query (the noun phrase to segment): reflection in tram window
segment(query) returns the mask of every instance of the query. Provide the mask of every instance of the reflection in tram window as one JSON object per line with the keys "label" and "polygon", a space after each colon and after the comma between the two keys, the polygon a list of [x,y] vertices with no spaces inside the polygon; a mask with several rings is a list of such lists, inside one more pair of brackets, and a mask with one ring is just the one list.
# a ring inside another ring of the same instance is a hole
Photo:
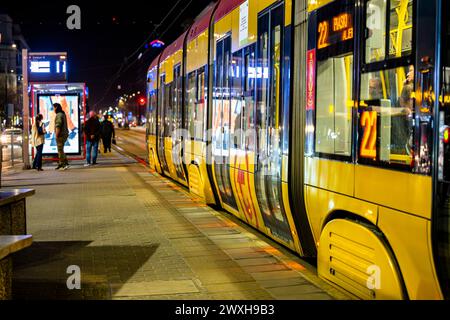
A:
{"label": "reflection in tram window", "polygon": [[164,98],[165,105],[163,105],[164,109],[165,109],[164,124],[164,131],[165,137],[171,137],[173,125],[173,114],[172,105],[173,101],[172,96],[172,83],[168,84],[166,84],[164,88],[164,94],[165,100]]}
{"label": "reflection in tram window", "polygon": [[[362,102],[360,108],[361,118],[365,117],[365,113],[376,112],[376,117],[379,125],[370,127],[365,124],[363,118],[360,122],[360,126],[364,126],[361,133],[360,154],[364,158],[364,148],[372,148],[374,153],[372,158],[383,162],[410,165],[412,158],[413,134],[413,118],[414,106],[413,102],[414,82],[414,66],[409,66],[363,74],[361,82],[361,98]],[[363,138],[368,136],[370,130],[377,135],[376,136],[379,141],[379,152],[375,145],[371,146]]]}
{"label": "reflection in tram window", "polygon": [[202,70],[197,72],[197,85],[196,104],[194,121],[195,125],[195,129],[194,134],[195,140],[200,141],[204,140],[206,118],[205,120],[205,72]]}
{"label": "reflection in tram window", "polygon": [[331,58],[318,63],[317,88],[316,127],[316,152],[326,154],[345,156],[351,156],[352,110],[353,105],[352,94],[352,85],[353,55],[346,55],[348,56]]}
{"label": "reflection in tram window", "polygon": [[413,0],[390,0],[390,12],[389,49],[389,58],[397,58],[409,55],[412,51],[413,19]]}
{"label": "reflection in tram window", "polygon": [[261,78],[257,76],[257,121],[258,147],[257,168],[255,179],[256,195],[266,228],[275,236],[287,242],[292,240],[289,224],[282,203],[281,180],[281,162],[280,119],[282,96],[282,67],[283,59],[282,5],[258,18],[258,49],[257,69],[268,70],[266,79],[264,70]]}
{"label": "reflection in tram window", "polygon": [[222,201],[237,211],[237,205],[233,193],[231,183],[229,162],[230,164],[230,112],[231,114],[230,101],[231,47],[231,36],[227,37],[217,42],[216,53],[216,58],[214,66],[215,74],[214,80],[213,107],[212,113],[213,123],[213,147],[214,173]]}
{"label": "reflection in tram window", "polygon": [[196,72],[195,71],[191,73],[190,73],[188,77],[188,81],[187,102],[188,115],[187,120],[187,126],[189,131],[189,135],[191,139],[194,138],[195,124],[195,115],[196,93],[197,89],[196,86],[197,82],[196,81]]}
{"label": "reflection in tram window", "polygon": [[245,55],[244,61],[246,73],[245,74],[246,77],[244,83],[244,94],[245,100],[243,106],[242,114],[243,120],[242,128],[245,134],[244,140],[245,150],[250,151],[255,151],[256,134],[255,129],[255,97],[254,99],[255,91],[255,84],[256,76],[255,72],[251,73],[251,69],[255,70],[255,59],[254,48],[252,48],[251,52],[246,54]]}
{"label": "reflection in tram window", "polygon": [[187,125],[191,139],[195,139],[197,141],[203,141],[205,132],[205,121],[206,123],[205,114],[205,74],[203,70],[198,70],[200,71],[195,71],[189,74],[188,78],[187,101],[187,106],[188,112],[186,122],[187,120]]}
{"label": "reflection in tram window", "polygon": [[160,77],[158,112],[158,124],[159,130],[158,149],[158,153],[163,171],[168,173],[169,170],[165,155],[165,138],[167,129],[165,120],[167,111],[166,106],[166,101],[168,97],[169,86],[165,82],[166,77],[164,73]]}
{"label": "reflection in tram window", "polygon": [[223,96],[222,103],[223,112],[222,125],[223,130],[222,145],[222,155],[228,157],[229,153],[229,145],[230,125],[229,121],[230,121],[230,72],[230,51],[229,47],[227,52],[226,50],[224,55],[223,76],[223,83],[222,92]]}
{"label": "reflection in tram window", "polygon": [[[259,138],[259,144],[260,156],[265,158],[266,152],[267,141],[267,137],[265,133],[267,129],[267,113],[268,91],[268,77],[258,77],[259,72],[257,72],[257,77],[261,84],[260,92],[261,96],[258,107],[259,111],[259,129],[260,133]],[[259,43],[261,55],[261,60],[260,62],[261,66],[256,69],[258,70],[268,69],[269,62],[268,45],[268,32],[264,32],[264,33],[260,35],[260,39]]]}
{"label": "reflection in tram window", "polygon": [[[412,51],[413,17],[413,0],[371,0],[367,2],[366,12],[367,10],[366,25],[367,29],[366,52],[366,63],[370,63],[385,60],[387,55],[386,50],[386,34],[389,34],[388,43],[388,58],[399,58],[409,55]],[[386,19],[389,23],[389,32],[386,32]]]}
{"label": "reflection in tram window", "polygon": [[243,94],[242,87],[242,79],[241,75],[242,69],[242,50],[233,54],[231,69],[232,80],[231,81],[231,137],[232,139],[230,147],[234,149],[241,149],[242,141],[242,136],[241,132],[242,126],[242,98]]}

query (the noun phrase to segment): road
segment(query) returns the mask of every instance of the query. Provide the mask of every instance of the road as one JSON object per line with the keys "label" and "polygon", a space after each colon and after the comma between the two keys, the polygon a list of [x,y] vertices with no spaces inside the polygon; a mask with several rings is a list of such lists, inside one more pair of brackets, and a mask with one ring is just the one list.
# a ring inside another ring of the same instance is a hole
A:
{"label": "road", "polygon": [[115,128],[117,145],[115,146],[118,147],[119,151],[124,152],[136,158],[140,161],[144,161],[148,164],[148,159],[145,133],[145,129],[141,128],[130,128],[130,130],[119,129]]}

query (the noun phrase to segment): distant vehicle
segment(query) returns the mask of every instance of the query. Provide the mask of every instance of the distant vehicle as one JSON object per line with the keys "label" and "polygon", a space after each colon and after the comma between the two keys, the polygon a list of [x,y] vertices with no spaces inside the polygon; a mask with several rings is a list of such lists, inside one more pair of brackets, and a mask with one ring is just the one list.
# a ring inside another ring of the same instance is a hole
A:
{"label": "distant vehicle", "polygon": [[3,148],[7,148],[10,147],[12,138],[13,143],[17,145],[21,145],[22,143],[22,131],[21,129],[13,128],[9,128],[11,129],[7,129],[2,133],[1,137],[1,141]]}

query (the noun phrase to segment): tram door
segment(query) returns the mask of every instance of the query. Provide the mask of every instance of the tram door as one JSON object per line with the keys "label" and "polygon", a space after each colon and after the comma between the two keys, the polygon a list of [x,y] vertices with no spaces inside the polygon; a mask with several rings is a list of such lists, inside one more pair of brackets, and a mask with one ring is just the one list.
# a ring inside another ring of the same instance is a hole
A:
{"label": "tram door", "polygon": [[437,247],[435,251],[435,257],[437,264],[437,269],[441,286],[445,299],[450,299],[450,136],[450,37],[450,6],[449,1],[442,1],[442,27],[441,58],[442,66],[440,67],[441,77],[441,85],[438,118],[439,137],[438,142],[438,164],[436,193],[435,222],[434,226],[435,238],[437,242]]}
{"label": "tram door", "polygon": [[183,159],[182,136],[181,132],[182,128],[182,87],[181,64],[174,66],[174,80],[172,85],[173,95],[172,93],[173,104],[173,132],[170,133],[172,137],[172,158],[174,166],[176,171],[177,177],[183,181],[186,181],[186,177],[183,165]]}
{"label": "tram door", "polygon": [[161,165],[164,174],[170,175],[169,169],[165,155],[165,145],[166,129],[168,131],[166,117],[167,119],[166,108],[167,92],[169,87],[165,83],[165,76],[164,74],[160,76],[160,85],[158,109],[158,129],[159,127],[158,136],[158,155]]}
{"label": "tram door", "polygon": [[267,11],[258,17],[257,69],[257,108],[256,117],[257,139],[257,150],[255,182],[257,197],[265,225],[273,235],[287,242],[292,240],[290,229],[282,203],[281,192],[281,181],[282,159],[280,117],[281,113],[283,85],[282,81],[283,59],[284,11],[284,6],[281,4]]}
{"label": "tram door", "polygon": [[238,210],[232,189],[230,175],[230,133],[231,111],[231,79],[230,75],[231,65],[231,36],[228,36],[217,42],[216,51],[216,59],[214,67],[213,105],[212,120],[213,118],[213,142],[212,151],[214,163],[214,173],[221,198],[224,203],[237,211]]}

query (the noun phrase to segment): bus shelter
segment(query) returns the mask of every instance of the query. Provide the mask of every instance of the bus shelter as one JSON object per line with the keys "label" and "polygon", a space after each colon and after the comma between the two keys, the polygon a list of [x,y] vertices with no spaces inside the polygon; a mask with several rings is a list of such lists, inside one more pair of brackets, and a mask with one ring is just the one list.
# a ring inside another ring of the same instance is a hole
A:
{"label": "bus shelter", "polygon": [[53,104],[59,103],[66,115],[69,133],[68,139],[64,147],[64,150],[69,160],[81,160],[85,159],[86,142],[82,130],[86,117],[86,109],[87,91],[85,83],[31,83],[31,105],[33,124],[38,113],[43,115],[43,121],[46,132],[43,153],[44,160],[57,161],[57,146],[55,134],[55,115]]}

